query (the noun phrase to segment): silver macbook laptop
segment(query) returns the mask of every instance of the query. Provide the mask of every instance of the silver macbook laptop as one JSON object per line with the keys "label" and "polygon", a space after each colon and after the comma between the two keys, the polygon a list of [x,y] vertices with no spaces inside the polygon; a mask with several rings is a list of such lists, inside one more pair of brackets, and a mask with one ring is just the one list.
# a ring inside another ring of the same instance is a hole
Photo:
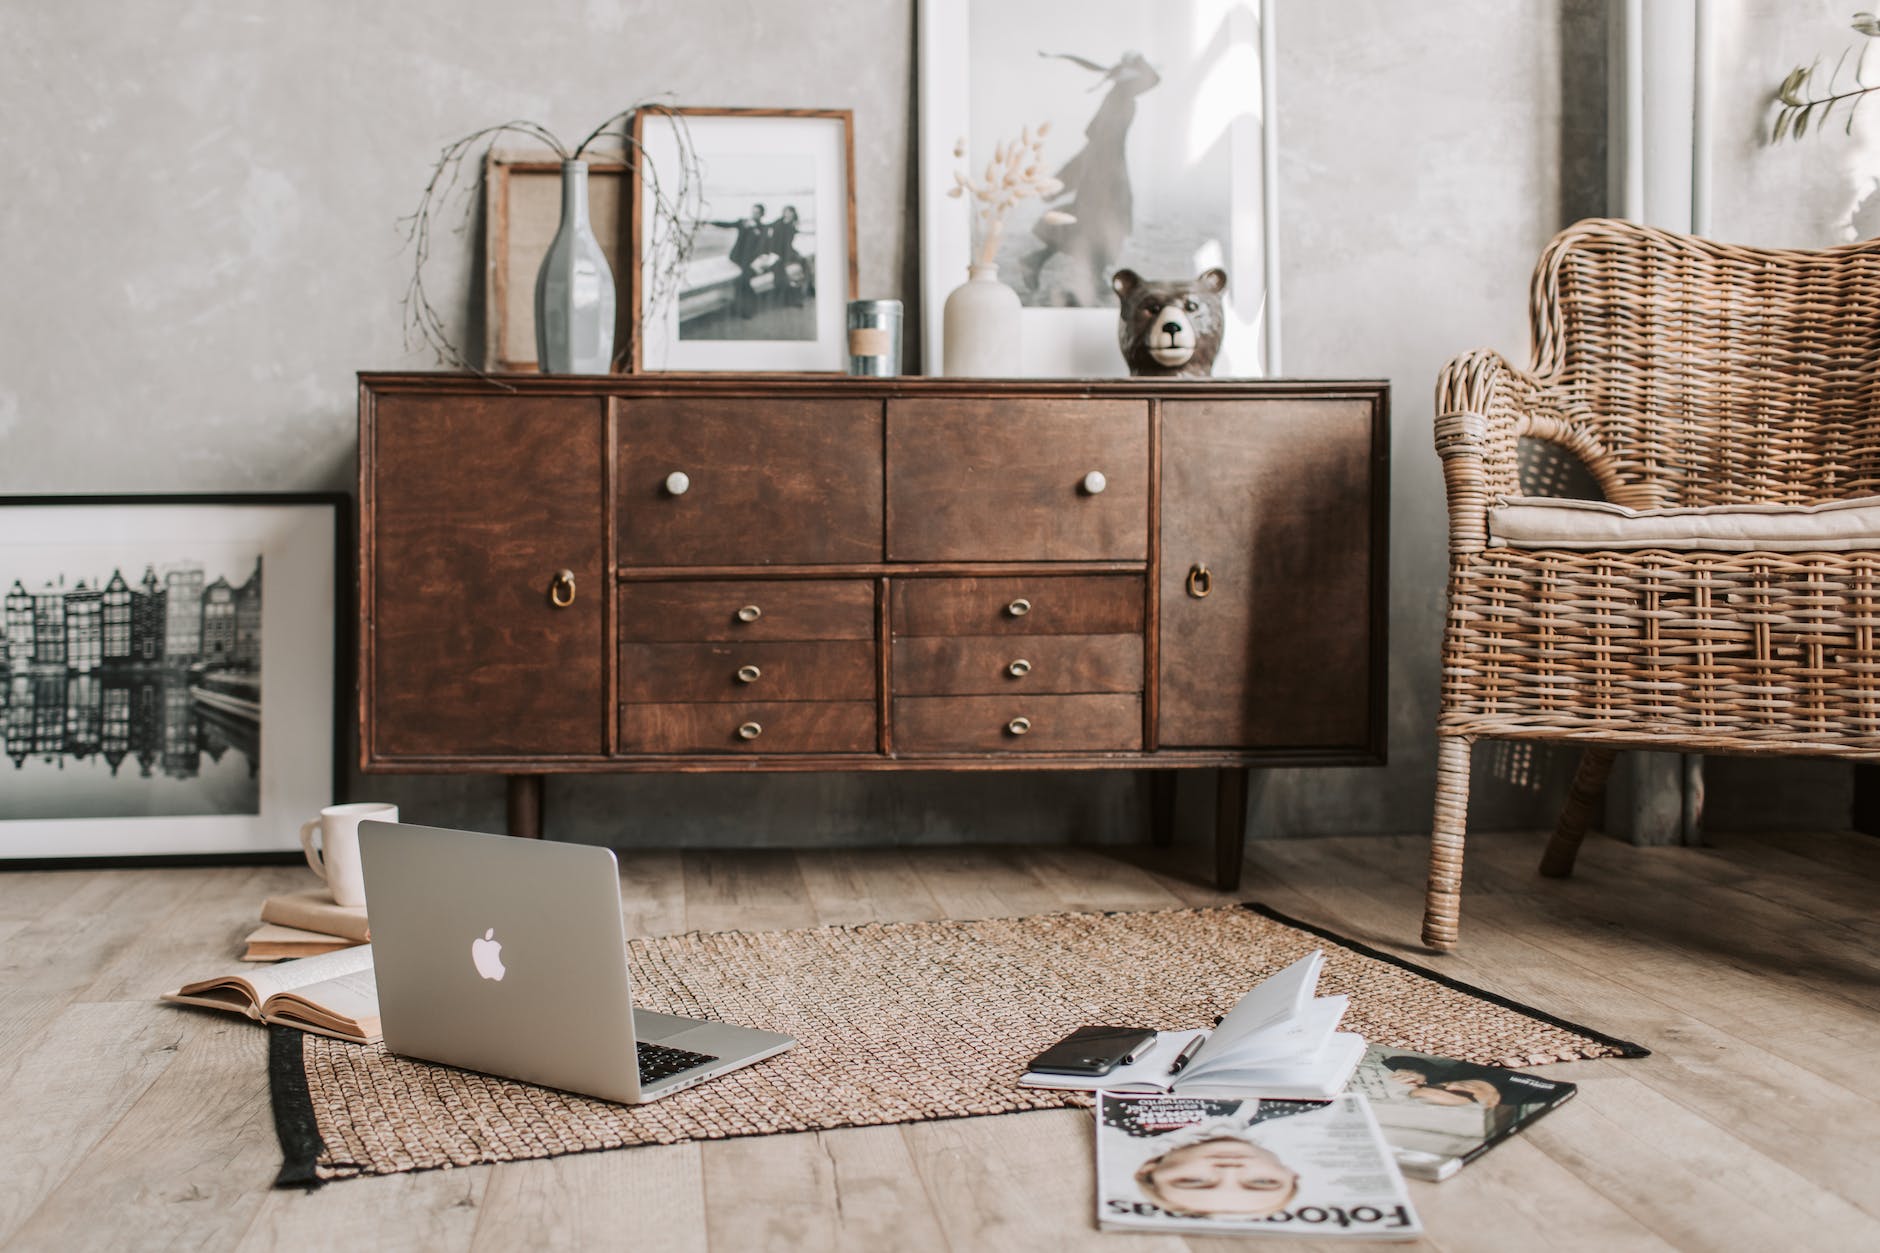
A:
{"label": "silver macbook laptop", "polygon": [[366,820],[360,824],[360,845],[372,927],[372,945],[385,1042],[396,1053],[627,1103],[649,1101],[781,1053],[795,1043],[788,1035],[633,1009],[616,859],[610,849]]}

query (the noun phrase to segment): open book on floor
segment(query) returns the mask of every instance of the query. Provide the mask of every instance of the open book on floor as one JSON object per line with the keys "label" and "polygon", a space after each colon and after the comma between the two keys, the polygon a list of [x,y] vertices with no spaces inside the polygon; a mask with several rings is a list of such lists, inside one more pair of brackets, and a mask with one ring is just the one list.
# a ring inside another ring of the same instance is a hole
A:
{"label": "open book on floor", "polygon": [[361,946],[191,983],[161,997],[163,1001],[235,1012],[259,1021],[286,1026],[360,1043],[374,1043],[382,1036],[371,946]]}
{"label": "open book on floor", "polygon": [[1364,1093],[1402,1171],[1409,1176],[1431,1180],[1444,1180],[1499,1143],[1574,1096],[1576,1085],[1530,1074],[1372,1044],[1352,1081],[1351,1091]]}
{"label": "open book on floor", "polygon": [[1144,1054],[1098,1077],[1032,1071],[1019,1078],[1021,1087],[1100,1090],[1124,1093],[1168,1093],[1192,1097],[1253,1096],[1300,1100],[1328,1100],[1344,1089],[1365,1050],[1361,1036],[1335,1030],[1349,1003],[1345,996],[1314,997],[1324,953],[1316,950],[1248,991],[1213,1030],[1161,1031]]}

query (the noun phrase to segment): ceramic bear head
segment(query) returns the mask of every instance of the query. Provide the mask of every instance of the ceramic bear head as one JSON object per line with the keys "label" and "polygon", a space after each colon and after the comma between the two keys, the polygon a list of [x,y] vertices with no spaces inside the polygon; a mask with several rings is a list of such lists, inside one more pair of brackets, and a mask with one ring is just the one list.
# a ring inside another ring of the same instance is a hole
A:
{"label": "ceramic bear head", "polygon": [[1220,347],[1224,323],[1221,295],[1227,284],[1227,275],[1219,268],[1210,268],[1192,281],[1146,281],[1130,269],[1118,270],[1111,282],[1120,299],[1119,345],[1133,376],[1208,377]]}

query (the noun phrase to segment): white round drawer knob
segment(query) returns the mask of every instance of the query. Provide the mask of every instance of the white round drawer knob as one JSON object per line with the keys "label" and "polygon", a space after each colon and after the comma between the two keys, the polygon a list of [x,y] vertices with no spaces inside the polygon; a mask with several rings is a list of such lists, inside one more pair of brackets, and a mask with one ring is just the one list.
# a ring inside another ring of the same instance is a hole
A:
{"label": "white round drawer knob", "polygon": [[754,721],[744,723],[738,727],[737,733],[740,738],[747,741],[755,740],[762,734],[762,726]]}
{"label": "white round drawer knob", "polygon": [[674,471],[666,477],[664,484],[667,492],[673,496],[679,496],[684,494],[689,490],[690,484],[689,476],[682,471]]}
{"label": "white round drawer knob", "polygon": [[1085,475],[1082,481],[1083,490],[1087,493],[1093,495],[1103,493],[1107,486],[1107,478],[1101,471],[1093,470]]}

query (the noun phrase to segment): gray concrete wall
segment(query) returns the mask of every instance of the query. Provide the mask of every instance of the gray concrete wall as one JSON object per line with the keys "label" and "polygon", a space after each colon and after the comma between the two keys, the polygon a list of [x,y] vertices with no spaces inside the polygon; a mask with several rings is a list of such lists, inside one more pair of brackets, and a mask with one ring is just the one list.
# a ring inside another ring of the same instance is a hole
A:
{"label": "gray concrete wall", "polygon": [[[636,96],[662,92],[689,104],[846,106],[856,113],[862,289],[916,303],[918,227],[913,191],[914,18],[911,0],[653,3],[332,0],[315,4],[66,1],[0,7],[0,167],[10,172],[0,211],[0,493],[350,489],[356,370],[430,366],[401,343],[400,302],[410,269],[399,230],[441,145],[481,124],[527,116],[572,137]],[[1255,816],[1269,835],[1426,830],[1446,533],[1439,476],[1428,438],[1433,377],[1449,355],[1483,345],[1526,356],[1525,281],[1538,249],[1563,222],[1600,208],[1604,41],[1599,0],[1452,0],[1411,6],[1384,0],[1284,0],[1279,34],[1286,365],[1292,375],[1385,376],[1394,383],[1390,767],[1377,771],[1277,772],[1256,795]],[[969,785],[935,776],[569,779],[549,785],[556,832],[596,840],[690,843],[1134,838],[1144,812],[1130,775],[979,776]],[[503,818],[496,779],[355,778],[353,794],[397,800],[411,819],[495,828]],[[1475,815],[1483,827],[1544,822],[1559,769],[1482,752]],[[474,338],[473,243],[441,235],[431,284],[453,325]],[[1527,769],[1541,786],[1509,783]]]}

